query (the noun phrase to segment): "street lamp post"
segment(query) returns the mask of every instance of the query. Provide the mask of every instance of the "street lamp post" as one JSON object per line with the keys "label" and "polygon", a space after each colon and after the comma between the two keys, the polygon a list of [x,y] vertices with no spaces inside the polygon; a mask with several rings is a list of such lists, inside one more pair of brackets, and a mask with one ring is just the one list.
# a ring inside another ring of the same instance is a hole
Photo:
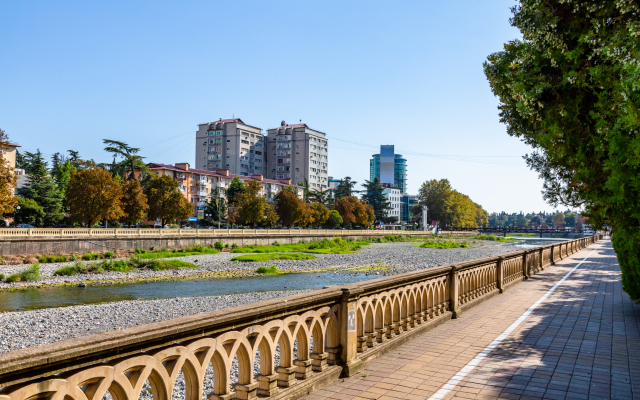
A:
{"label": "street lamp post", "polygon": [[20,208],[20,206],[17,206],[16,209],[15,216],[14,227],[17,228],[18,224],[18,215]]}

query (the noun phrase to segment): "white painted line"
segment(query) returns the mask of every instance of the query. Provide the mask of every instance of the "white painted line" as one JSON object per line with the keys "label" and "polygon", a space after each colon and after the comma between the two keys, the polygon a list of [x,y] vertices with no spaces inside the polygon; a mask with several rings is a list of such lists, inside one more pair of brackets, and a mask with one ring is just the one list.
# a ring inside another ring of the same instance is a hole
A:
{"label": "white painted line", "polygon": [[513,331],[545,300],[585,261],[603,244],[601,243],[579,263],[573,268],[538,300],[501,334],[479,353],[434,394],[428,400],[439,400],[444,398],[450,391],[454,389],[465,376],[470,372],[495,348]]}

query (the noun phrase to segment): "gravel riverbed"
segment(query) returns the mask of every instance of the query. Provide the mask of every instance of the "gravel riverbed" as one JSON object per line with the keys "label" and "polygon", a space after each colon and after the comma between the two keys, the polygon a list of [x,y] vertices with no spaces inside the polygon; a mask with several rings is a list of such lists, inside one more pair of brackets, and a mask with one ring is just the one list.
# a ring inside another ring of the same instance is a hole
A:
{"label": "gravel riverbed", "polygon": [[[71,276],[53,276],[54,272],[61,267],[73,265],[73,262],[41,264],[41,279],[36,282],[20,282],[12,283],[0,282],[0,289],[40,286],[44,284],[66,284],[83,282],[151,279],[166,278],[183,278],[200,275],[221,275],[240,276],[253,274],[259,266],[277,266],[279,270],[298,272],[317,270],[334,269],[340,270],[369,265],[383,265],[389,267],[385,275],[407,272],[447,264],[507,253],[519,249],[502,243],[477,241],[470,249],[438,249],[420,248],[414,243],[395,243],[371,244],[363,247],[358,253],[338,254],[314,254],[317,260],[276,260],[259,263],[235,262],[231,258],[245,254],[223,253],[172,258],[194,264],[198,268],[186,268],[162,271],[144,270],[134,270],[126,273],[114,272],[106,272],[98,274],[82,274]],[[28,266],[22,265],[0,266],[0,272],[6,276],[23,270]]]}

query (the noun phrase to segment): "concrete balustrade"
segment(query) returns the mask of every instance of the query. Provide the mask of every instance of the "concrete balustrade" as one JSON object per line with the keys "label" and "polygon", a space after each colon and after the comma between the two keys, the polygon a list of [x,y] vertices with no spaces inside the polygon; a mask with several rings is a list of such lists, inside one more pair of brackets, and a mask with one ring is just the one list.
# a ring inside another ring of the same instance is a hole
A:
{"label": "concrete balustrade", "polygon": [[[277,241],[281,243],[295,243],[303,240],[307,241],[338,237],[351,238],[355,239],[398,234],[405,235],[424,236],[433,234],[427,231],[356,230],[296,229],[130,229],[111,228],[107,229],[64,228],[60,229],[46,228],[17,229],[0,228],[0,256],[21,256],[35,254],[68,254],[90,252],[119,251],[132,251],[137,247],[145,249],[166,247],[172,249],[200,243],[209,244],[218,241],[231,245],[235,243],[239,245],[269,245]],[[452,232],[457,236],[473,235],[475,232]]]}
{"label": "concrete balustrade", "polygon": [[[460,315],[465,310],[550,266],[561,257],[566,257],[600,239],[594,236],[478,260],[417,271],[344,286],[334,286],[303,294],[206,313],[7,353],[0,355],[0,400],[28,400],[40,398],[55,400],[101,400],[107,391],[117,400],[137,400],[146,380],[151,384],[154,400],[170,400],[179,371],[184,375],[187,400],[201,400],[203,393],[203,380],[209,363],[213,366],[214,384],[212,393],[204,393],[208,399],[249,399],[259,396],[274,399],[296,399],[342,376],[350,376],[361,370],[364,362],[388,352],[423,332]],[[229,386],[232,361],[238,359],[238,378],[232,392]],[[260,352],[259,374],[254,375],[254,363]],[[279,344],[279,365],[275,365],[274,356]]]}

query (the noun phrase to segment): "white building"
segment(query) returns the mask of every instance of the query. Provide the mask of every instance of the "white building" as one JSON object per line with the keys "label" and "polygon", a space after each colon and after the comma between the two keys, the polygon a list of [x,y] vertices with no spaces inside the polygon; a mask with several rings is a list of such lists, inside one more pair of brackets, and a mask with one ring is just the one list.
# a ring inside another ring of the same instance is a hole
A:
{"label": "white building", "polygon": [[391,187],[387,187],[383,189],[383,193],[388,202],[390,203],[391,207],[387,212],[387,217],[396,217],[399,221],[401,218],[401,209],[402,201],[401,203],[402,194],[400,188]]}

